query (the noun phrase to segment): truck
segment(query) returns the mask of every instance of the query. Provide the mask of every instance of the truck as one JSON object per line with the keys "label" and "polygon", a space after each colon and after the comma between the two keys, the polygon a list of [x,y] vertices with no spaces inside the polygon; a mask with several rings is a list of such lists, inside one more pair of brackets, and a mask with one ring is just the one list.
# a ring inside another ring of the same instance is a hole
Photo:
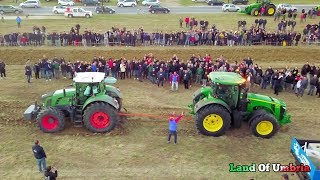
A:
{"label": "truck", "polygon": [[305,140],[294,138],[291,141],[291,149],[290,151],[293,156],[295,160],[295,164],[298,165],[304,164],[303,165],[309,166],[310,170],[309,172],[297,172],[298,177],[302,180],[319,180],[320,178],[320,140]]}

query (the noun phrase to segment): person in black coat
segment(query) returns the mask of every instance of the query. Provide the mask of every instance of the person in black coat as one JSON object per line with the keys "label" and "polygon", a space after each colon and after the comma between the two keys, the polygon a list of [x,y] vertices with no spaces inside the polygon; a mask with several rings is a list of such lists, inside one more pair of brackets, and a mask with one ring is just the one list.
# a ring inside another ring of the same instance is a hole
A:
{"label": "person in black coat", "polygon": [[46,168],[45,175],[45,177],[51,180],[56,180],[57,176],[58,176],[58,172],[56,168],[49,166]]}
{"label": "person in black coat", "polygon": [[185,69],[182,75],[182,77],[185,89],[189,89],[189,82],[191,79],[190,73],[187,73],[189,72]]}
{"label": "person in black coat", "polygon": [[4,77],[6,77],[6,71],[5,66],[6,66],[4,62],[0,59],[0,71],[1,79]]}
{"label": "person in black coat", "polygon": [[278,96],[278,95],[279,94],[281,87],[282,89],[281,84],[283,77],[282,73],[278,73],[280,74],[275,74],[273,78],[274,80],[274,94]]}
{"label": "person in black coat", "polygon": [[32,148],[32,150],[36,159],[37,159],[38,169],[39,167],[39,172],[44,172],[42,171],[46,170],[46,155],[44,150],[40,145],[38,139],[37,141],[36,139],[35,144]]}
{"label": "person in black coat", "polygon": [[27,82],[30,83],[32,83],[30,81],[32,73],[32,69],[29,63],[27,62],[26,66],[25,67],[25,74],[27,78]]}

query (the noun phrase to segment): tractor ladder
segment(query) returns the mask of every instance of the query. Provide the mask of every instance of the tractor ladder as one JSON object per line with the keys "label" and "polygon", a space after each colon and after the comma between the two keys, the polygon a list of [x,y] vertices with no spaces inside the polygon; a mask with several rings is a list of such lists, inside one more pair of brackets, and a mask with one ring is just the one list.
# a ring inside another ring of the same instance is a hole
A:
{"label": "tractor ladder", "polygon": [[82,107],[84,106],[80,106],[78,105],[76,106],[75,107],[75,113],[73,123],[75,128],[76,127],[83,127],[83,122]]}

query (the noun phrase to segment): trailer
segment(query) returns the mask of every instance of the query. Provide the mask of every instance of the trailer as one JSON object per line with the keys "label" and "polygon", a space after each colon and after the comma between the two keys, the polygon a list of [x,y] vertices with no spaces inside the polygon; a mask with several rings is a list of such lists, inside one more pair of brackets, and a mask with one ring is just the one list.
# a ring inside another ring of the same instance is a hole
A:
{"label": "trailer", "polygon": [[320,140],[302,140],[294,138],[293,138],[291,142],[291,152],[292,154],[295,159],[296,165],[301,165],[299,164],[308,165],[310,168],[310,172],[297,172],[298,177],[302,180],[320,180]]}

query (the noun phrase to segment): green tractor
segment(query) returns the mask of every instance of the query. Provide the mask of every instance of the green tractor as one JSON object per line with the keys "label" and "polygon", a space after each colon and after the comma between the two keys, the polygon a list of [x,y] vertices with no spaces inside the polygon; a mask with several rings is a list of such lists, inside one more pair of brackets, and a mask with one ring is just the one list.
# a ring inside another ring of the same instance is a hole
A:
{"label": "green tractor", "polygon": [[251,93],[247,93],[248,89],[244,87],[246,81],[240,74],[229,72],[212,72],[208,75],[211,81],[211,87],[203,87],[197,90],[193,95],[193,103],[189,106],[196,122],[196,126],[200,133],[209,136],[221,136],[232,126],[240,129],[242,121],[248,121],[248,124],[253,134],[258,137],[269,138],[273,136],[279,130],[279,125],[283,125],[291,122],[290,115],[286,113],[286,104],[282,101],[268,96]]}
{"label": "green tractor", "polygon": [[249,15],[256,16],[258,16],[260,11],[260,9],[263,5],[265,8],[265,15],[268,16],[273,16],[275,14],[276,10],[276,6],[269,0],[257,0],[256,3],[250,4],[244,10],[240,11]]}
{"label": "green tractor", "polygon": [[24,118],[27,120],[36,120],[38,125],[43,132],[50,133],[57,132],[64,129],[66,117],[69,117],[74,126],[79,127],[85,126],[89,131],[96,133],[103,133],[108,132],[114,129],[119,119],[118,112],[121,108],[122,101],[122,97],[120,93],[120,90],[108,84],[114,84],[117,79],[110,77],[105,78],[105,73],[93,72],[85,72],[83,73],[77,73],[76,77],[74,78],[72,87],[65,89],[57,90],[53,92],[42,95],[42,105],[38,105],[37,103],[30,105],[24,113]]}

